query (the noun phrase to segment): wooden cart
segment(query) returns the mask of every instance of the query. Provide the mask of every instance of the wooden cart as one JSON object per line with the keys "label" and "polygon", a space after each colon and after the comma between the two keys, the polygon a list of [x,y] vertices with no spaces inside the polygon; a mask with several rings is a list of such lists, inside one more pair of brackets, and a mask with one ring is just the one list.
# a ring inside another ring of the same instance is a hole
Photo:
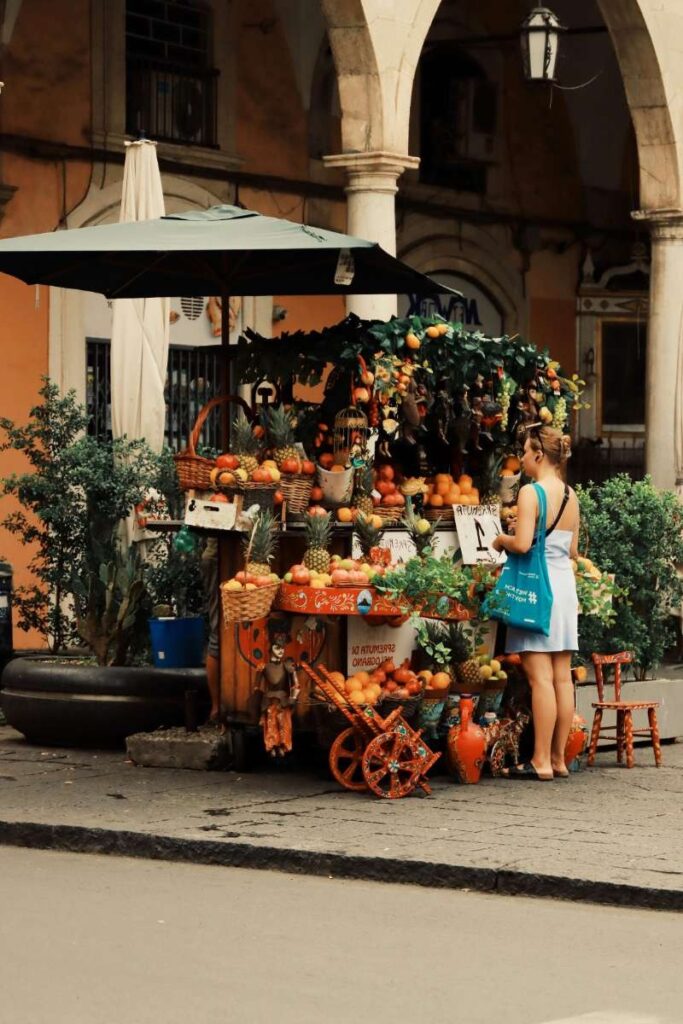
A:
{"label": "wooden cart", "polygon": [[343,714],[350,724],[335,739],[330,750],[329,761],[332,774],[343,787],[354,792],[370,791],[380,798],[397,799],[407,796],[419,786],[427,795],[432,791],[425,777],[441,755],[429,749],[421,736],[421,731],[415,731],[404,718],[400,706],[383,719],[372,707],[360,707],[349,704],[323,665],[314,668],[309,665],[303,665],[304,672],[310,677],[320,695]]}

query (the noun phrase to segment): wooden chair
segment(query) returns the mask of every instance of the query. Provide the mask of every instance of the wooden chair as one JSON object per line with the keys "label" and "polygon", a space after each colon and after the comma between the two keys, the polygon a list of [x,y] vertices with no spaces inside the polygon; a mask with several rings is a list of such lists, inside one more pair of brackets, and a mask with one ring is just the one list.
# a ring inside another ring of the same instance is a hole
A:
{"label": "wooden chair", "polygon": [[[649,735],[653,746],[656,766],[661,766],[661,750],[656,711],[659,705],[658,701],[621,701],[621,665],[632,663],[632,655],[629,651],[610,655],[592,654],[592,660],[594,665],[598,695],[598,701],[591,704],[595,711],[587,762],[588,767],[593,765],[601,732],[616,731],[617,751],[617,763],[622,764],[625,750],[627,768],[632,768],[634,763],[633,737],[637,735]],[[612,702],[604,699],[604,683],[603,666],[614,666],[614,682],[615,698]],[[633,729],[632,711],[642,709],[648,712],[649,728]],[[602,727],[602,717],[605,710],[616,711],[617,725]]]}

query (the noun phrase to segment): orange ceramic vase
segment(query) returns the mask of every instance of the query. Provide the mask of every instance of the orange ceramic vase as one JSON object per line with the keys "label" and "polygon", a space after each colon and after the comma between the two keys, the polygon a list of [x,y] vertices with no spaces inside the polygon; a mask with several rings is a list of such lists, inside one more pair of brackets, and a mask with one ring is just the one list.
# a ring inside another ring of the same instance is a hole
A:
{"label": "orange ceramic vase", "polygon": [[462,696],[460,703],[460,724],[450,727],[447,739],[447,753],[450,770],[462,784],[474,784],[479,782],[486,752],[486,740],[484,732],[472,719],[473,703],[471,696]]}
{"label": "orange ceramic vase", "polygon": [[565,748],[565,763],[567,767],[578,757],[580,757],[585,748],[587,740],[587,731],[585,719],[575,712],[569,734]]}

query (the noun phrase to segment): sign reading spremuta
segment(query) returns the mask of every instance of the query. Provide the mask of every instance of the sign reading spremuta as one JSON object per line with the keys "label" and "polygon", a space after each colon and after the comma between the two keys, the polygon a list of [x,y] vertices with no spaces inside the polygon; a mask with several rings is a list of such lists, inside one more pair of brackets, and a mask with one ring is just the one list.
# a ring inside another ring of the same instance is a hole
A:
{"label": "sign reading spremuta", "polygon": [[454,505],[453,509],[457,533],[460,543],[463,564],[492,563],[500,564],[506,560],[505,552],[495,552],[491,546],[495,538],[502,531],[498,507],[494,505],[484,506],[472,506]]}

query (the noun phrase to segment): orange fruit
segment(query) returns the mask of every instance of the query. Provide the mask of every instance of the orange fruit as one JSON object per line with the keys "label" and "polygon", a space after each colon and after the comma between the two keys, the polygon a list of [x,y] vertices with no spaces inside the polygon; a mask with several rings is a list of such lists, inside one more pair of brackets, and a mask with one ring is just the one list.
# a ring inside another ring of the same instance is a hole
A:
{"label": "orange fruit", "polygon": [[330,472],[335,473],[341,473],[345,472],[345,468],[340,465],[336,464],[331,466]]}
{"label": "orange fruit", "polygon": [[512,477],[516,475],[514,470],[510,468],[503,468],[500,473],[501,478]]}
{"label": "orange fruit", "polygon": [[466,474],[461,474],[458,481],[459,487],[460,485],[462,489],[463,484],[472,486],[473,481],[472,477]]}
{"label": "orange fruit", "polygon": [[515,456],[510,456],[505,459],[504,464],[504,468],[511,470],[515,473],[519,472],[521,468],[521,464],[519,459]]}
{"label": "orange fruit", "polygon": [[450,490],[445,497],[445,503],[450,504],[459,504],[461,496],[459,488],[454,490]]}
{"label": "orange fruit", "polygon": [[467,495],[471,494],[473,489],[472,484],[471,478],[459,478],[458,485],[462,494]]}
{"label": "orange fruit", "polygon": [[348,703],[356,705],[362,705],[367,702],[365,700],[365,695],[361,688],[361,690],[355,690],[349,693],[348,698]]}
{"label": "orange fruit", "polygon": [[429,499],[429,503],[431,507],[442,507],[444,504],[444,500],[442,495],[438,494],[432,494]]}
{"label": "orange fruit", "polygon": [[344,523],[351,523],[353,516],[350,508],[346,507],[340,507],[337,511],[337,521]]}
{"label": "orange fruit", "polygon": [[452,483],[452,476],[449,474],[440,473],[435,475],[434,480],[435,484],[446,482],[447,483]]}
{"label": "orange fruit", "polygon": [[363,691],[363,682],[358,677],[354,676],[346,680],[345,687],[348,693]]}
{"label": "orange fruit", "polygon": [[441,481],[436,484],[435,491],[436,495],[446,495],[449,493],[451,486],[449,482],[445,481]]}
{"label": "orange fruit", "polygon": [[329,672],[330,679],[338,686],[344,686],[346,681],[344,674],[338,671]]}
{"label": "orange fruit", "polygon": [[470,493],[471,503],[474,504],[479,504],[480,499],[479,490],[473,487]]}
{"label": "orange fruit", "polygon": [[360,671],[355,674],[355,678],[359,679],[362,682],[363,686],[370,684],[370,674],[366,671]]}

